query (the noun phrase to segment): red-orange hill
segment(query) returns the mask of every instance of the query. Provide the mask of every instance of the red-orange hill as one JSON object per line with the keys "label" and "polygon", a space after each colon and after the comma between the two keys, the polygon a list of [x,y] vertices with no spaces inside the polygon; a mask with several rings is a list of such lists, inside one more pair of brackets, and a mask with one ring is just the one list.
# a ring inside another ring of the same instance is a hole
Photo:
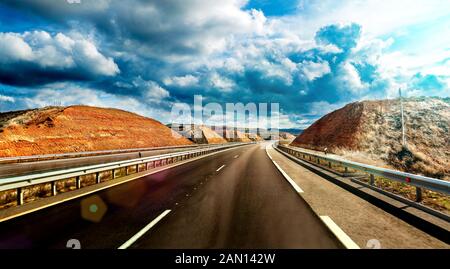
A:
{"label": "red-orange hill", "polygon": [[359,136],[361,129],[361,125],[363,117],[364,106],[368,104],[362,103],[353,103],[326,115],[302,132],[292,143],[293,145],[308,148],[321,150],[325,147],[332,148],[344,148],[359,149]]}
{"label": "red-orange hill", "polygon": [[56,107],[4,113],[0,113],[0,157],[23,156],[76,152],[151,147],[184,145],[193,144],[188,139],[175,135],[172,130],[159,122],[133,113],[115,109],[84,106],[71,106],[69,107]]}

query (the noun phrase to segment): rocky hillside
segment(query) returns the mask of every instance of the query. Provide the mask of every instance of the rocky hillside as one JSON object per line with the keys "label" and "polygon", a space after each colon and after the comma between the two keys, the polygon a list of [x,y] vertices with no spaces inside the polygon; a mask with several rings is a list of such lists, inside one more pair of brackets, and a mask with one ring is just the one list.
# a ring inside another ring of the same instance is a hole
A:
{"label": "rocky hillside", "polygon": [[172,130],[155,120],[132,113],[120,110],[82,106],[72,106],[70,107],[52,107],[31,110],[0,113],[0,157],[19,156],[60,153],[105,150],[180,145],[193,144],[188,139],[174,135]]}
{"label": "rocky hillside", "polygon": [[[227,140],[226,140],[208,127],[203,125],[174,125],[173,130],[177,132],[184,137],[198,144],[220,144],[227,143]],[[170,124],[169,127],[173,127]]]}
{"label": "rocky hillside", "polygon": [[286,132],[280,132],[279,134],[279,138],[282,140],[286,140],[291,141],[295,139],[296,137],[290,133]]}
{"label": "rocky hillside", "polygon": [[404,100],[404,106],[407,147],[402,147],[401,117],[399,100],[387,100],[358,102],[350,104],[323,117],[317,121],[294,140],[293,145],[316,150],[322,150],[326,147],[332,152],[356,161],[389,167],[399,170],[420,174],[443,179],[450,179],[450,99],[434,98],[410,98]]}
{"label": "rocky hillside", "polygon": [[[222,127],[215,127],[214,130],[217,133],[222,137],[226,139],[229,142],[251,142],[252,140],[249,135],[244,132],[238,130],[234,128],[226,127],[228,126],[224,126]],[[254,135],[251,137],[255,137],[255,141],[259,140],[258,136]]]}

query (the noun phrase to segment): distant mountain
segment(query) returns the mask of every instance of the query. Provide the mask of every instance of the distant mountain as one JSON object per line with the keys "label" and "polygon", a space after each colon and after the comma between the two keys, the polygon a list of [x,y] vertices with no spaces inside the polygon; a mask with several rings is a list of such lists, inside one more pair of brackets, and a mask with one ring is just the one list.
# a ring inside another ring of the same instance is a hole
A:
{"label": "distant mountain", "polygon": [[211,144],[233,142],[243,142],[260,141],[263,139],[255,133],[251,132],[245,133],[245,130],[238,129],[232,128],[225,126],[210,126],[194,124],[167,124],[168,127],[177,132],[183,136],[196,143],[201,144]]}
{"label": "distant mountain", "polygon": [[[253,128],[235,128],[227,126],[217,127],[219,126],[210,126],[193,124],[193,128],[191,124],[174,124],[174,130],[181,134],[185,137],[196,143],[210,143],[203,139],[198,139],[202,136],[200,132],[199,128],[205,128],[211,130],[215,132],[221,137],[225,138],[228,142],[247,142],[249,138],[252,141],[257,141],[275,139],[291,140],[295,139],[296,135],[297,135],[303,131],[300,129],[275,129]],[[195,133],[193,132],[194,128],[197,131],[196,139],[193,138]],[[167,124],[168,128],[172,128],[172,124]]]}
{"label": "distant mountain", "polygon": [[71,106],[69,107],[50,107],[39,109],[0,113],[0,157],[21,156],[90,151],[150,147],[184,145],[193,143],[184,137],[174,135],[171,129],[155,120],[122,110],[83,106]]}
{"label": "distant mountain", "polygon": [[280,129],[280,132],[290,133],[291,134],[295,136],[296,136],[300,135],[303,131],[303,129],[290,128],[288,129]]}
{"label": "distant mountain", "polygon": [[292,145],[318,150],[322,150],[326,147],[332,152],[353,160],[383,166],[392,167],[399,170],[415,173],[442,179],[450,179],[450,99],[434,98],[410,98],[404,100],[404,112],[407,147],[402,147],[402,131],[400,107],[399,100],[366,101],[353,103],[326,115],[317,121],[296,138]]}

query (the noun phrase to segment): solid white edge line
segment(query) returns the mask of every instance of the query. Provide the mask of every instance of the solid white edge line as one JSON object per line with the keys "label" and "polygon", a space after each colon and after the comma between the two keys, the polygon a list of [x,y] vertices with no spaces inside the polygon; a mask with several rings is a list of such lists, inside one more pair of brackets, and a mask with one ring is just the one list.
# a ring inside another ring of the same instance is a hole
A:
{"label": "solid white edge line", "polygon": [[266,147],[266,152],[268,156],[272,161],[277,168],[282,174],[289,183],[290,183],[297,193],[304,193],[304,192],[295,182],[273,159],[268,151],[268,147]]}
{"label": "solid white edge line", "polygon": [[218,172],[226,166],[224,165],[223,165],[216,170]]}
{"label": "solid white edge line", "polygon": [[360,249],[360,248],[343,230],[328,216],[320,216],[321,219],[324,223],[333,233],[344,246],[348,249]]}
{"label": "solid white edge line", "polygon": [[280,166],[273,160],[273,162],[277,168],[282,174],[286,179],[293,187],[298,193],[304,193],[304,191],[292,180],[288,174],[284,172]]}
{"label": "solid white edge line", "polygon": [[162,219],[168,214],[172,211],[170,210],[165,210],[165,211],[158,216],[158,217],[153,220],[146,226],[142,229],[136,234],[119,247],[118,249],[126,249],[132,245],[134,243],[141,237],[146,233]]}

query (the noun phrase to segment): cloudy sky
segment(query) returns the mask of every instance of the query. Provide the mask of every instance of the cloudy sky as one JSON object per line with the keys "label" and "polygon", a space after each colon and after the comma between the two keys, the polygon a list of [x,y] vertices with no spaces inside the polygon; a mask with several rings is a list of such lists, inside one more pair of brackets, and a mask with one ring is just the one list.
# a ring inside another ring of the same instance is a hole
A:
{"label": "cloudy sky", "polygon": [[280,102],[282,127],[305,127],[320,116],[349,102],[365,99],[391,98],[397,96],[398,88],[402,86],[407,96],[450,96],[450,0],[397,0],[393,1],[359,0],[219,0],[0,0],[0,110],[4,111],[55,105],[82,104],[126,109],[166,122],[170,122],[170,109],[176,102],[192,103],[194,94],[202,95],[205,102],[234,103]]}

